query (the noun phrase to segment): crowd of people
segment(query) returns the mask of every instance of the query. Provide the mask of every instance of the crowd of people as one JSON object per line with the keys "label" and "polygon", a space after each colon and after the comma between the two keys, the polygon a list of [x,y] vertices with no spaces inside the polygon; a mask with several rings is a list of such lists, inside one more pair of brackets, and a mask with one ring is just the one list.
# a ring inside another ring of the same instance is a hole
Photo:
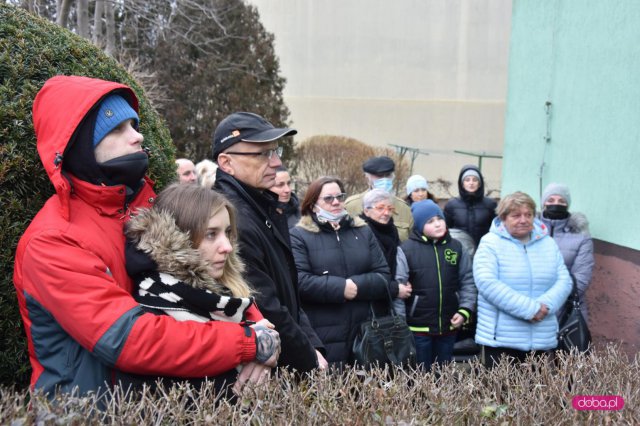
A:
{"label": "crowd of people", "polygon": [[478,323],[472,335],[482,348],[484,364],[490,368],[504,355],[521,361],[530,353],[541,356],[556,349],[558,322],[574,283],[583,301],[593,268],[593,248],[585,215],[569,212],[571,198],[566,185],[549,184],[541,198],[541,212],[529,195],[516,191],[497,202],[486,196],[482,171],[473,165],[461,168],[458,181],[459,195],[441,207],[424,176],[412,175],[406,182],[406,200],[394,195],[395,163],[385,156],[366,159],[362,167],[370,189],[349,198],[339,177],[322,176],[310,183],[301,202],[293,190],[292,177],[281,161],[280,139],[297,133],[293,128],[277,128],[256,113],[234,112],[219,123],[213,133],[212,158],[196,163],[184,158],[176,160],[176,182],[156,195],[147,176],[148,160],[138,128],[138,98],[126,85],[83,77],[59,76],[47,80],[34,101],[33,116],[38,152],[56,192],[34,218],[18,245],[13,279],[29,344],[33,388],[49,392],[103,392],[117,384],[133,388],[165,380],[213,381],[218,390],[238,394],[247,383],[258,384],[269,378],[274,368],[286,368],[301,374],[316,369],[341,368],[354,363],[352,348],[359,326],[374,315],[386,315],[391,309],[404,316],[415,341],[419,368],[429,371],[433,364],[451,362],[455,343],[463,326]]}

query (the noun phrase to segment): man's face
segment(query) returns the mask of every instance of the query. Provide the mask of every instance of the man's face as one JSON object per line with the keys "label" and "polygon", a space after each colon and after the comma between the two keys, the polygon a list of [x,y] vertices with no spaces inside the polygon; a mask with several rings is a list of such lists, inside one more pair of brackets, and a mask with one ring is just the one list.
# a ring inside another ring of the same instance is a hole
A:
{"label": "man's face", "polygon": [[291,198],[292,187],[291,189],[291,179],[289,173],[286,171],[280,171],[276,173],[275,184],[271,189],[271,191],[279,195],[279,201],[283,203],[288,203]]}
{"label": "man's face", "polygon": [[282,165],[281,158],[274,152],[270,158],[263,154],[275,150],[278,146],[277,141],[267,143],[259,143],[239,142],[228,148],[228,150],[220,154],[218,158],[218,164],[223,170],[245,184],[257,189],[270,189],[274,186],[276,177],[276,169]]}
{"label": "man's face", "polygon": [[177,172],[178,177],[180,183],[195,183],[197,180],[197,176],[195,170],[195,165],[189,160],[183,160],[185,159],[176,161],[177,167],[178,165]]}
{"label": "man's face", "polygon": [[144,137],[133,126],[133,120],[129,119],[122,122],[104,137],[96,147],[94,151],[97,163],[101,164],[112,159],[142,151],[142,144]]}

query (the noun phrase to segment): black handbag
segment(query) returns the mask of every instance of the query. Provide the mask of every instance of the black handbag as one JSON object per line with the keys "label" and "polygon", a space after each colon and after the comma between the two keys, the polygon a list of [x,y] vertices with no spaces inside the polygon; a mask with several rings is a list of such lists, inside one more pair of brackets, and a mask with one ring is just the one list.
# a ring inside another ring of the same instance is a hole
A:
{"label": "black handbag", "polygon": [[387,286],[387,292],[390,304],[390,316],[376,316],[370,302],[371,319],[361,324],[352,347],[352,354],[355,363],[366,368],[370,368],[376,365],[382,367],[386,365],[402,365],[416,367],[416,351],[414,337],[407,324],[405,318],[396,313]]}
{"label": "black handbag", "polygon": [[580,309],[581,303],[578,294],[576,285],[574,280],[573,289],[567,304],[567,309],[560,321],[558,336],[558,350],[569,352],[574,348],[581,352],[587,352],[591,343],[591,335],[586,321]]}

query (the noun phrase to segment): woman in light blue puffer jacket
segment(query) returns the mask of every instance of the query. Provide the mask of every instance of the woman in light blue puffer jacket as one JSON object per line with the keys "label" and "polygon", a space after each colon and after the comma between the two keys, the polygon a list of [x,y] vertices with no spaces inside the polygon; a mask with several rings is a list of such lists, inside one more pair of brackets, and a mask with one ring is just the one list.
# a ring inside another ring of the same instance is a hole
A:
{"label": "woman in light blue puffer jacket", "polygon": [[474,278],[478,291],[478,322],[476,332],[476,342],[484,347],[485,366],[492,367],[503,353],[522,362],[529,353],[539,353],[554,349],[557,345],[558,322],[555,313],[565,302],[572,289],[571,280],[557,245],[548,235],[546,226],[535,218],[535,203],[531,197],[521,192],[516,192],[503,198],[497,208],[497,217],[493,220],[490,232],[482,238],[474,259]]}

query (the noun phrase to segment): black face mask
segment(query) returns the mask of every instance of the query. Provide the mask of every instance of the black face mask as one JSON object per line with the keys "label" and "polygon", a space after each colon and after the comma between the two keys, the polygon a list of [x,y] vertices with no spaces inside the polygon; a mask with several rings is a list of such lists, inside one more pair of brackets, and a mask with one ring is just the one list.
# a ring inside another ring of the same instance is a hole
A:
{"label": "black face mask", "polygon": [[148,156],[146,152],[138,152],[132,154],[126,155],[112,159],[98,165],[99,168],[106,177],[110,185],[115,185],[122,184],[126,186],[128,195],[137,193],[142,185],[144,176],[148,168]]}
{"label": "black face mask", "polygon": [[565,219],[569,217],[568,206],[564,205],[555,204],[551,205],[546,205],[543,213],[546,218],[554,220],[561,219]]}

